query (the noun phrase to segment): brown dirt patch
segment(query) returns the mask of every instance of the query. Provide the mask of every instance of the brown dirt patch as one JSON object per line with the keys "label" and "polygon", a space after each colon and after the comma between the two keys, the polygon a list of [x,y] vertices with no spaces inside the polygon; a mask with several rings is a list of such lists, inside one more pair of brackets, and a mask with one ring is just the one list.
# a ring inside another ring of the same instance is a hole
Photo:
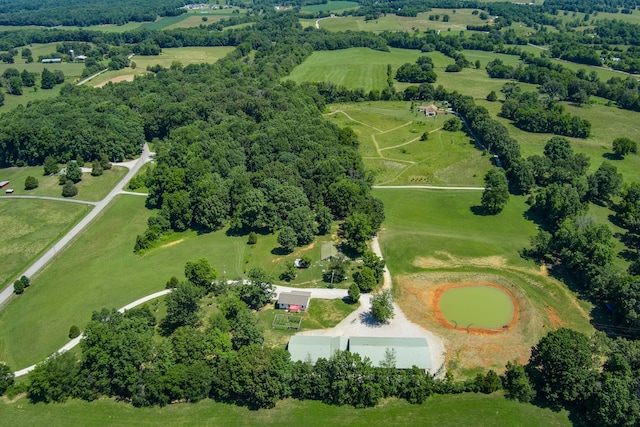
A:
{"label": "brown dirt patch", "polygon": [[541,276],[546,277],[548,277],[548,270],[547,265],[543,263],[540,267],[540,272]]}
{"label": "brown dirt patch", "polygon": [[104,82],[95,85],[96,89],[102,87],[111,82],[116,83],[124,81],[130,82],[133,81],[135,76],[133,74],[129,75],[126,75],[118,76]]}
{"label": "brown dirt patch", "polygon": [[[431,296],[429,301],[430,309],[435,312],[438,320],[445,327],[456,330],[461,330],[467,333],[478,335],[493,335],[503,333],[515,326],[519,316],[519,307],[518,302],[513,294],[505,288],[494,283],[488,282],[473,282],[471,283],[444,283],[431,292]],[[439,301],[442,294],[449,289],[461,287],[468,287],[470,286],[488,286],[497,288],[508,295],[514,308],[514,313],[510,322],[505,328],[499,329],[471,328],[466,328],[462,327],[458,328],[447,321],[439,307]]]}
{"label": "brown dirt patch", "polygon": [[185,239],[183,238],[172,242],[170,242],[159,247],[162,248],[167,248],[178,244],[183,242]]}
{"label": "brown dirt patch", "polygon": [[500,268],[506,266],[506,259],[501,256],[494,256],[475,258],[460,258],[444,251],[438,251],[434,253],[439,257],[419,257],[414,260],[413,264],[418,267],[427,269],[444,268],[473,265],[474,266],[482,266],[496,268]]}
{"label": "brown dirt patch", "polygon": [[550,320],[552,328],[556,329],[565,326],[565,323],[561,318],[555,309],[551,307],[548,307],[547,311],[548,311],[549,320]]}
{"label": "brown dirt patch", "polygon": [[[526,363],[530,355],[531,348],[551,324],[546,316],[546,312],[540,310],[530,303],[521,290],[502,277],[497,275],[478,273],[437,273],[433,272],[394,277],[396,295],[395,299],[409,319],[442,337],[445,341],[446,353],[445,362],[448,369],[453,371],[454,375],[466,376],[475,374],[471,370],[475,368],[492,369],[501,372],[508,361],[516,360],[521,363]],[[478,285],[488,283],[494,284],[507,291],[512,297],[518,310],[510,327],[502,333],[484,333],[478,330],[468,334],[464,328],[455,330],[439,316],[440,311],[436,309],[439,289],[448,286]]]}

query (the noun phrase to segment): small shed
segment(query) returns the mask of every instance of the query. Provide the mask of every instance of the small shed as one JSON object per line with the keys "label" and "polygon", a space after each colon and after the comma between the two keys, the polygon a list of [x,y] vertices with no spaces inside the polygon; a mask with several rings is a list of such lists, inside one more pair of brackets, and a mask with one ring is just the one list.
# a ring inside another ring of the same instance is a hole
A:
{"label": "small shed", "polygon": [[0,181],[0,188],[2,188],[7,187],[10,183],[11,182],[6,180],[4,181]]}
{"label": "small shed", "polygon": [[297,308],[297,312],[307,310],[311,297],[311,292],[303,291],[297,291],[293,290],[288,292],[282,292],[278,295],[277,308],[281,309],[290,310]]}
{"label": "small shed", "polygon": [[338,251],[333,242],[327,242],[322,244],[321,251],[321,258],[320,256],[321,261],[330,261],[332,258],[336,258],[338,255]]}
{"label": "small shed", "polygon": [[400,337],[351,337],[349,340],[349,352],[359,354],[362,358],[369,357],[373,366],[380,366],[385,360],[388,351],[394,352],[395,360],[395,367],[399,369],[408,369],[414,366],[427,370],[431,368],[431,359],[429,347],[426,338]]}
{"label": "small shed", "polygon": [[334,337],[330,336],[312,336],[296,335],[291,337],[287,348],[291,355],[291,360],[304,362],[309,361],[315,364],[319,358],[329,359],[336,351],[345,351],[347,348],[347,338],[338,336]]}

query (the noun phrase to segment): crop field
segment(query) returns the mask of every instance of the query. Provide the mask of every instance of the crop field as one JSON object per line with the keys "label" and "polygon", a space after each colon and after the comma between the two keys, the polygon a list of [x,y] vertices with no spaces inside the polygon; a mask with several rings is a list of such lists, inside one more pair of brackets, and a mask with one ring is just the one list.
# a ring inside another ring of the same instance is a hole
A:
{"label": "crop field", "polygon": [[247,236],[228,236],[225,230],[202,234],[192,231],[172,235],[155,248],[140,256],[133,253],[135,237],[144,231],[151,212],[144,207],[146,197],[125,195],[119,198],[101,218],[92,225],[44,271],[35,279],[23,298],[18,298],[0,312],[0,358],[16,369],[20,369],[45,358],[65,343],[70,326],[74,324],[82,328],[89,321],[91,313],[104,307],[119,308],[143,296],[164,289],[165,284],[173,275],[182,279],[185,263],[201,257],[207,258],[216,270],[220,279],[232,279],[241,277],[252,267],[262,267],[276,279],[284,269],[284,261],[292,261],[306,252],[314,261],[310,269],[299,269],[299,275],[289,286],[311,286],[321,280],[323,264],[319,261],[321,242],[329,241],[333,236],[321,236],[312,244],[295,250],[291,255],[283,256],[271,253],[272,249],[278,247],[276,235],[259,235],[257,245],[247,245]]}
{"label": "crop field", "polygon": [[[429,12],[420,13],[415,17],[405,17],[389,14],[385,16],[380,16],[378,19],[366,21],[364,17],[360,16],[337,17],[320,21],[320,28],[326,29],[332,31],[371,31],[375,32],[388,31],[412,31],[416,30],[423,31],[430,29],[440,31],[450,31],[454,32],[465,31],[468,25],[483,25],[487,22],[482,20],[476,15],[472,15],[473,9],[457,9],[455,12],[451,9],[434,9]],[[429,20],[429,15],[441,15],[439,20]],[[445,15],[449,16],[449,22],[443,22],[441,18]]]}
{"label": "crop field", "polygon": [[[446,366],[458,376],[473,377],[480,369],[489,367],[501,371],[509,360],[516,358],[523,362],[527,360],[531,348],[548,329],[564,326],[587,332],[592,330],[587,317],[591,307],[580,300],[560,282],[548,276],[546,270],[531,262],[519,257],[518,251],[527,246],[529,237],[535,233],[535,224],[525,219],[523,215],[528,208],[524,197],[513,195],[502,213],[494,216],[482,216],[474,213],[474,207],[479,206],[481,192],[407,189],[401,190],[377,189],[373,193],[384,201],[386,218],[379,236],[382,249],[393,277],[395,300],[411,320],[441,336],[447,348]],[[439,285],[477,282],[498,284],[515,296],[519,314],[514,326],[499,334],[485,335],[468,334],[463,330],[454,330],[441,324],[433,309],[433,299]]]}
{"label": "crop field", "polygon": [[[43,167],[15,167],[10,168],[0,169],[0,180],[7,180],[12,181],[10,185],[15,195],[46,196],[61,197],[62,187],[57,176],[42,176]],[[76,184],[78,188],[78,195],[74,197],[75,199],[91,201],[98,201],[104,198],[115,185],[118,182],[123,178],[127,171],[124,167],[115,166],[110,170],[106,170],[100,177],[95,177],[88,173],[83,173],[81,181]],[[38,188],[30,190],[25,190],[24,185],[25,180],[28,176],[32,176],[39,180],[39,184]],[[0,197],[11,197],[11,195],[6,195],[2,192]]]}
{"label": "crop field", "polygon": [[150,408],[136,408],[128,403],[105,399],[88,402],[74,400],[61,404],[30,404],[24,397],[10,403],[0,402],[0,410],[7,425],[19,426],[46,425],[53,427],[81,426],[85,427],[134,425],[139,426],[156,426],[159,420],[168,425],[194,425],[211,426],[228,425],[247,426],[316,425],[320,422],[325,425],[369,426],[383,419],[386,426],[404,426],[409,423],[424,426],[453,427],[468,425],[487,427],[498,425],[507,425],[524,427],[545,425],[551,427],[572,426],[569,415],[566,411],[554,411],[505,399],[500,393],[490,395],[466,393],[457,395],[434,395],[421,405],[411,405],[402,400],[390,399],[373,408],[358,409],[348,406],[331,406],[320,402],[287,400],[281,401],[272,409],[250,410],[244,407],[207,400],[192,404],[179,404]]}
{"label": "crop field", "polygon": [[[375,173],[377,185],[433,185],[456,186],[480,186],[484,175],[491,166],[488,158],[482,156],[482,152],[476,148],[472,140],[462,132],[448,132],[440,129],[444,121],[453,116],[441,114],[435,117],[427,117],[418,112],[417,106],[411,111],[409,102],[388,102],[383,101],[333,105],[324,117],[342,127],[349,126],[359,135],[361,153],[368,169]],[[421,140],[426,132],[428,135],[426,140]]]}
{"label": "crop field", "polygon": [[69,229],[83,216],[91,209],[88,205],[42,200],[13,199],[15,200],[0,200],[0,253],[0,289],[4,289],[22,270],[56,239]]}

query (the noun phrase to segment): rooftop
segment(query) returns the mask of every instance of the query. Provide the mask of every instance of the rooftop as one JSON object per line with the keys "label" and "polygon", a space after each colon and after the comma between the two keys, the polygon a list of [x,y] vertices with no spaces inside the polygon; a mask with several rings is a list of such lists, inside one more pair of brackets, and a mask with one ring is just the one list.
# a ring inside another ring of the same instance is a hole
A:
{"label": "rooftop", "polygon": [[301,291],[294,291],[296,290],[288,292],[281,292],[278,297],[278,304],[298,305],[303,306],[308,306],[311,296],[311,292]]}
{"label": "rooftop", "polygon": [[351,337],[349,341],[349,350],[350,352],[359,354],[362,358],[367,357],[371,360],[373,366],[380,366],[385,360],[387,349],[390,349],[395,352],[396,368],[403,369],[408,369],[414,366],[423,369],[431,369],[431,361],[428,341],[424,338],[380,337]]}
{"label": "rooftop", "polygon": [[291,355],[291,360],[315,363],[320,358],[329,359],[335,352],[347,350],[347,337],[317,336],[309,336],[293,335],[289,341],[288,350]]}

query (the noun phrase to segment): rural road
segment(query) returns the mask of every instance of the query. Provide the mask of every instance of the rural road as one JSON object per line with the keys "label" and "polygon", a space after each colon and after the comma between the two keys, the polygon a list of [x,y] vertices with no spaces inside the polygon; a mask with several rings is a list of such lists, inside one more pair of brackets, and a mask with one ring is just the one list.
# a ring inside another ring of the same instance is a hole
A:
{"label": "rural road", "polygon": [[47,200],[67,202],[73,203],[86,204],[95,206],[99,202],[94,202],[61,197],[39,196],[15,195],[8,196],[0,196],[0,200],[4,198],[9,199],[32,199]]}
{"label": "rural road", "polygon": [[[125,163],[119,163],[118,165],[129,167],[129,171],[125,176],[111,191],[105,198],[98,202],[82,202],[87,203],[94,204],[94,208],[65,235],[58,241],[25,271],[18,276],[24,275],[31,278],[54,258],[56,254],[60,251],[80,234],[94,219],[100,215],[116,196],[122,192],[129,181],[150,158],[150,151],[148,146],[145,142],[141,156],[136,160]],[[12,296],[14,289],[13,283],[0,292],[0,310]],[[55,198],[48,198],[50,199],[59,200]]]}

